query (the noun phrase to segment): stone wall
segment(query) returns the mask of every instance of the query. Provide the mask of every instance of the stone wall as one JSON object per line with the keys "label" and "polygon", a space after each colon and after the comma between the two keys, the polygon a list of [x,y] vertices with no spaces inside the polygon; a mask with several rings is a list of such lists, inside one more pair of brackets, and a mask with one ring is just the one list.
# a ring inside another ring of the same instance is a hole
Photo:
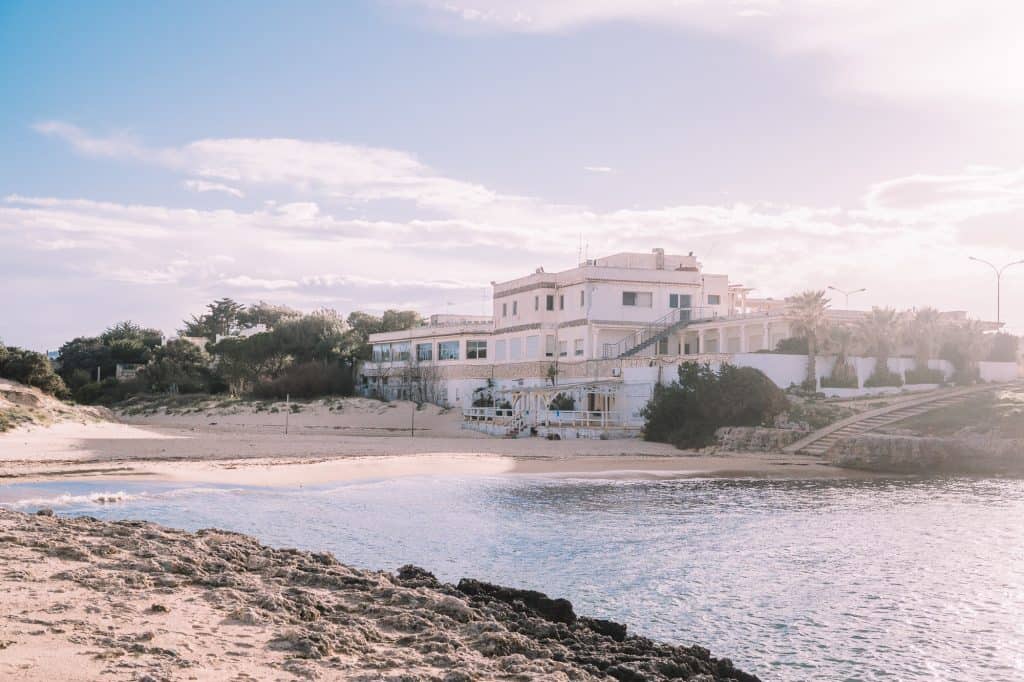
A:
{"label": "stone wall", "polygon": [[835,466],[881,472],[911,474],[949,474],[1024,475],[1024,440],[1002,439],[986,437],[964,438],[944,438],[878,434],[866,434],[839,441],[826,456]]}

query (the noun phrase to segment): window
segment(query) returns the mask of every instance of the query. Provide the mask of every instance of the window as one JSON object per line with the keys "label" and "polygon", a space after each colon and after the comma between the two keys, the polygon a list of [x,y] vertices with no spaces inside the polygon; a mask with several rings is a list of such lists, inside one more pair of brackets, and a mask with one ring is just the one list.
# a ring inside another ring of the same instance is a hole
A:
{"label": "window", "polygon": [[553,357],[556,349],[556,340],[554,335],[545,335],[545,357]]}
{"label": "window", "polygon": [[526,359],[535,359],[539,357],[539,335],[526,336],[525,348],[526,346]]}
{"label": "window", "polygon": [[564,295],[559,295],[559,310],[564,310],[565,304],[565,299]]}
{"label": "window", "polygon": [[498,362],[504,362],[506,359],[506,340],[497,340],[495,343],[495,360]]}
{"label": "window", "polygon": [[585,303],[585,290],[581,290],[580,293],[580,302],[579,304],[581,308],[584,307]]}
{"label": "window", "polygon": [[487,341],[476,341],[470,340],[466,342],[466,355],[467,359],[487,359]]}
{"label": "window", "polygon": [[438,342],[438,360],[459,360],[459,342],[457,341]]}
{"label": "window", "polygon": [[513,338],[509,340],[509,345],[510,361],[519,361],[522,357],[522,339],[518,338]]}
{"label": "window", "polygon": [[502,317],[507,317],[507,303],[502,303]]}
{"label": "window", "polygon": [[386,362],[390,361],[390,352],[391,348],[390,344],[374,344],[372,351],[372,358],[374,362]]}
{"label": "window", "polygon": [[518,310],[517,301],[513,301],[512,304],[512,313],[513,317],[518,315]]}
{"label": "window", "polygon": [[584,356],[584,339],[580,338],[574,341],[574,356]]}
{"label": "window", "polygon": [[409,342],[403,342],[392,344],[392,358],[397,361],[408,361],[410,358],[410,346]]}
{"label": "window", "polygon": [[416,357],[417,361],[432,361],[432,344],[427,343],[416,344]]}
{"label": "window", "polygon": [[539,311],[539,296],[535,296],[534,303],[534,307],[535,311]]}
{"label": "window", "polygon": [[709,294],[707,297],[707,301],[708,305],[720,305],[721,301],[721,295]]}
{"label": "window", "polygon": [[554,295],[546,295],[546,311],[554,311]]}
{"label": "window", "polygon": [[559,357],[566,357],[568,354],[568,341],[559,341],[558,344]]}
{"label": "window", "polygon": [[648,307],[652,307],[653,300],[653,296],[651,292],[623,292],[622,297],[622,305],[625,306]]}
{"label": "window", "polygon": [[669,294],[669,308],[691,308],[691,296],[688,294]]}

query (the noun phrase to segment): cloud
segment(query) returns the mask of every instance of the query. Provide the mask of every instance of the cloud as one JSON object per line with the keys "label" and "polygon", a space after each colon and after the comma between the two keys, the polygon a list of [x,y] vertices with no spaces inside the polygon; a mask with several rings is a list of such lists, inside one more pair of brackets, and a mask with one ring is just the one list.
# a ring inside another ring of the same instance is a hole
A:
{"label": "cloud", "polygon": [[614,172],[612,168],[608,166],[584,166],[583,169],[588,172],[597,173],[610,173]]}
{"label": "cloud", "polygon": [[829,83],[845,91],[897,99],[963,98],[1018,105],[1024,103],[1024,85],[1019,67],[1024,61],[1024,41],[1019,40],[1019,27],[1024,25],[1024,4],[1016,0],[990,0],[980,4],[972,0],[852,0],[829,2],[814,0],[600,0],[406,0],[406,4],[422,7],[444,25],[488,31],[557,33],[610,22],[629,22],[703,32],[758,45],[782,55],[810,56],[827,62],[835,75]]}
{"label": "cloud", "polygon": [[[204,141],[150,154],[136,140],[130,157],[144,164],[175,160],[167,167],[191,178],[214,177],[255,197],[259,209],[201,209],[115,203],[73,198],[9,196],[0,204],[0,269],[45,273],[48,280],[77,283],[68,289],[84,288],[83,282],[105,282],[157,292],[184,292],[200,303],[222,295],[257,296],[272,292],[274,300],[299,307],[340,306],[360,310],[384,302],[401,302],[427,313],[447,308],[446,301],[456,300],[456,312],[479,312],[487,281],[517,278],[541,265],[553,270],[574,266],[581,233],[591,256],[661,247],[676,253],[695,251],[711,271],[725,272],[767,296],[830,284],[850,288],[868,285],[878,304],[900,306],[925,304],[985,310],[987,281],[964,266],[967,253],[994,260],[1024,257],[1024,235],[1006,227],[1024,223],[1022,171],[980,165],[947,174],[918,174],[884,180],[865,188],[863,200],[851,206],[816,206],[767,202],[697,203],[605,210],[508,194],[466,180],[446,177],[412,155],[396,150],[363,148],[339,143],[279,139]],[[106,145],[79,131],[67,139],[77,148],[129,154],[116,144]],[[411,210],[394,212],[394,200],[411,200]],[[349,210],[353,196],[361,202],[358,218]],[[180,293],[163,306],[179,305]]]}
{"label": "cloud", "polygon": [[242,198],[246,195],[240,190],[235,188],[221,183],[211,182],[203,180],[190,179],[183,182],[183,187],[192,191],[199,192],[221,192],[237,198]]}
{"label": "cloud", "polygon": [[271,291],[285,289],[291,289],[299,286],[297,281],[286,279],[272,279],[254,278],[247,275],[240,275],[232,277],[226,277],[219,280],[219,284],[225,284],[229,286],[248,289],[261,289]]}

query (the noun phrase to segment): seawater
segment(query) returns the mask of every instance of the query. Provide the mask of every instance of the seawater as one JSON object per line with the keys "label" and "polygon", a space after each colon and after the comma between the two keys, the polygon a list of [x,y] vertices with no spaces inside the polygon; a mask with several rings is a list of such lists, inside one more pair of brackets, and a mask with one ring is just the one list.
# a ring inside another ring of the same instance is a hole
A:
{"label": "seawater", "polygon": [[767,680],[1024,680],[1024,481],[960,479],[845,481],[689,480],[607,481],[506,477],[419,477],[295,488],[218,487],[144,482],[70,482],[0,485],[0,505],[28,511],[48,505],[61,514],[86,514],[105,519],[144,519],[191,530],[214,526],[251,534],[272,545],[331,551],[343,562],[366,568],[392,570],[408,562],[423,566],[449,582],[468,576],[568,597],[579,613],[625,621],[633,632],[676,643],[699,643]]}

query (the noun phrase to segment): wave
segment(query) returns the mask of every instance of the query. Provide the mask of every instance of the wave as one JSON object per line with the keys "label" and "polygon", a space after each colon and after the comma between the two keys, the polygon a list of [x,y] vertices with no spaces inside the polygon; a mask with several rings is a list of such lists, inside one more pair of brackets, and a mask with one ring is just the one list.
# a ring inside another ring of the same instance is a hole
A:
{"label": "wave", "polygon": [[108,492],[105,491],[79,495],[65,494],[49,497],[41,497],[27,498],[4,503],[0,505],[14,509],[46,507],[66,507],[88,505],[100,506],[124,503],[147,497],[146,493],[130,494],[124,491]]}

